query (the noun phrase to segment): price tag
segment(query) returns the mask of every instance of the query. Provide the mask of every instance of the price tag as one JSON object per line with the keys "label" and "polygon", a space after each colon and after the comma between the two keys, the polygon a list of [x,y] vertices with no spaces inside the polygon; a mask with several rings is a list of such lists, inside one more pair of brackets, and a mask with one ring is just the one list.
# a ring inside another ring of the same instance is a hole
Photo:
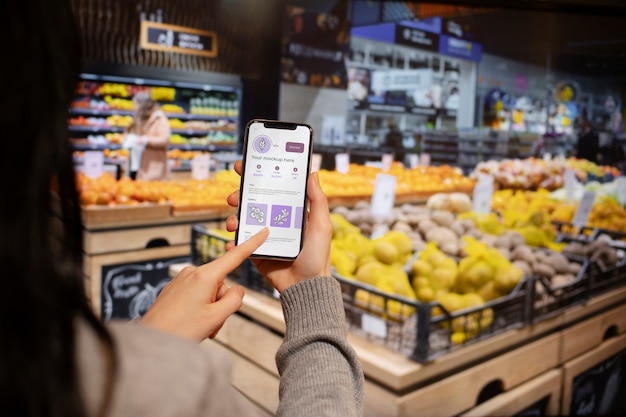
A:
{"label": "price tag", "polygon": [[575,213],[574,218],[572,222],[577,228],[581,228],[587,225],[588,218],[592,209],[595,198],[595,193],[590,191],[585,191]]}
{"label": "price tag", "polygon": [[420,165],[422,166],[427,167],[429,166],[431,161],[431,157],[430,154],[422,153],[420,157]]}
{"label": "price tag", "polygon": [[626,176],[621,176],[616,179],[617,197],[617,199],[620,205],[622,206],[626,205]]}
{"label": "price tag", "polygon": [[102,175],[104,167],[104,156],[103,152],[97,151],[84,151],[83,170],[86,176],[93,178],[98,178]]}
{"label": "price tag", "polygon": [[372,197],[370,209],[370,213],[374,218],[383,219],[390,215],[394,206],[395,196],[396,177],[388,174],[377,174],[374,191]]}
{"label": "price tag", "polygon": [[577,181],[576,179],[575,172],[570,169],[565,170],[564,180],[566,193],[566,197],[569,202],[573,201]]}
{"label": "price tag", "polygon": [[311,165],[311,173],[319,171],[321,167],[322,161],[322,155],[320,154],[312,154]]}
{"label": "price tag", "polygon": [[543,157],[544,161],[549,162],[552,160],[552,156],[551,153],[544,153]]}
{"label": "price tag", "polygon": [[208,179],[209,175],[209,171],[210,155],[205,153],[194,156],[191,162],[192,178],[196,180],[204,180]]}
{"label": "price tag", "polygon": [[413,169],[419,166],[419,155],[417,154],[409,154],[409,164],[411,169]]}
{"label": "price tag", "polygon": [[340,153],[335,155],[336,171],[343,174],[347,174],[349,171],[350,157],[348,153]]}
{"label": "price tag", "polygon": [[473,211],[479,213],[485,214],[490,213],[491,209],[491,203],[494,190],[493,179],[492,177],[489,176],[485,177],[481,177],[477,183],[474,188],[473,195]]}
{"label": "price tag", "polygon": [[386,338],[387,334],[387,329],[385,321],[382,318],[367,314],[362,314],[361,319],[361,326],[364,331],[378,337]]}
{"label": "price tag", "polygon": [[394,159],[394,155],[392,154],[384,154],[382,157],[381,163],[382,171],[387,173],[390,169]]}

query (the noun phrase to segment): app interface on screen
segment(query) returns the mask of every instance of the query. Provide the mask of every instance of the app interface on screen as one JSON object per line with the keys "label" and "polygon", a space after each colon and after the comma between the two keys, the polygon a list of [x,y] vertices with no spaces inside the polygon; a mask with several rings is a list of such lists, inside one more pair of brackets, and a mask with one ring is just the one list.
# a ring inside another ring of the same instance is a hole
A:
{"label": "app interface on screen", "polygon": [[241,212],[238,237],[239,243],[244,241],[264,227],[269,227],[270,233],[268,240],[254,253],[264,255],[295,257],[299,252],[303,213],[306,199],[305,191],[310,143],[310,130],[305,126],[298,126],[296,130],[265,128],[262,123],[255,123],[250,128],[246,152],[245,176],[242,191]]}

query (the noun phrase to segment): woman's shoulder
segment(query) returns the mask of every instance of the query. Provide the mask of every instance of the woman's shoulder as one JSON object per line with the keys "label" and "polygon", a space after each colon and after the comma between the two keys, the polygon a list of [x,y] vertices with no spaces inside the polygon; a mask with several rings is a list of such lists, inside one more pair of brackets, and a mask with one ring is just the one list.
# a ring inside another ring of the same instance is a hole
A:
{"label": "woman's shoulder", "polygon": [[[230,364],[225,354],[214,347],[200,345],[147,327],[137,323],[119,322],[109,322],[106,326],[113,339],[116,358],[115,397],[113,408],[115,412],[111,415],[132,415],[132,411],[149,409],[158,407],[177,408],[179,415],[193,415],[205,398],[209,387],[215,383],[215,376],[230,372]],[[102,385],[104,370],[103,352],[95,334],[83,325],[79,335],[80,344],[79,355],[82,374],[86,383],[88,397],[90,392],[98,392],[97,387]],[[90,402],[98,402],[96,398],[92,398]]]}

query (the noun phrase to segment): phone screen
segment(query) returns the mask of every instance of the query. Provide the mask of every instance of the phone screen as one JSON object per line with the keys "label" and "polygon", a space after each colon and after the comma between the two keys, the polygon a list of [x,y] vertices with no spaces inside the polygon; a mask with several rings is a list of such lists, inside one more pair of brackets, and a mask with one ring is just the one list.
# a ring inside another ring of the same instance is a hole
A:
{"label": "phone screen", "polygon": [[283,122],[254,120],[247,125],[243,151],[244,155],[240,194],[239,215],[239,224],[236,237],[236,244],[243,242],[264,227],[269,227],[270,231],[268,239],[254,252],[253,256],[288,260],[295,259],[301,250],[306,208],[306,189],[312,143],[312,130],[309,125]]}

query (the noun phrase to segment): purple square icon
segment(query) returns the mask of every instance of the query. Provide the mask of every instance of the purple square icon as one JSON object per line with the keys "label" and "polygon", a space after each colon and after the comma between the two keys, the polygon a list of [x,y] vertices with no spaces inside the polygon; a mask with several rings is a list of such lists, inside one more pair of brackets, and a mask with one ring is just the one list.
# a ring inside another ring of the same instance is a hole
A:
{"label": "purple square icon", "polygon": [[299,229],[303,228],[302,227],[302,221],[303,211],[303,207],[296,207],[295,213],[294,228]]}
{"label": "purple square icon", "polygon": [[270,226],[277,227],[288,228],[291,226],[291,222],[292,206],[274,205],[273,204],[271,212]]}
{"label": "purple square icon", "polygon": [[268,208],[267,204],[253,203],[248,203],[246,219],[246,224],[249,225],[265,226],[267,223],[267,212]]}

